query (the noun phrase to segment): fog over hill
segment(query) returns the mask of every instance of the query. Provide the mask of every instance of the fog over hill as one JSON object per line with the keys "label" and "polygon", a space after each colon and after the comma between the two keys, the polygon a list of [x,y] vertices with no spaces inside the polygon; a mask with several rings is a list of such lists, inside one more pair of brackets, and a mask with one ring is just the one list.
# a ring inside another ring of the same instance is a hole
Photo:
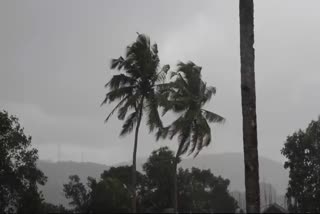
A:
{"label": "fog over hill", "polygon": [[[63,194],[63,184],[67,183],[69,175],[77,174],[85,184],[87,182],[86,178],[90,176],[95,178],[99,178],[101,173],[105,170],[109,169],[110,166],[94,163],[66,162],[57,162],[39,161],[38,165],[48,178],[48,181],[44,187],[41,187],[46,201],[55,204],[62,204],[66,206],[68,203]],[[183,159],[179,166],[185,168],[197,167],[201,169],[211,169],[214,175],[218,176],[219,175],[230,180],[230,184],[229,191],[237,191],[244,192],[244,172],[243,155],[239,153],[229,153],[226,154],[199,155],[196,159],[190,158]],[[260,182],[270,183],[276,190],[278,195],[284,195],[287,187],[288,179],[288,172],[283,168],[283,164],[260,156]],[[147,158],[140,158],[137,162],[138,170],[142,172],[142,166],[145,162]],[[129,163],[121,163],[117,165],[126,165]]]}

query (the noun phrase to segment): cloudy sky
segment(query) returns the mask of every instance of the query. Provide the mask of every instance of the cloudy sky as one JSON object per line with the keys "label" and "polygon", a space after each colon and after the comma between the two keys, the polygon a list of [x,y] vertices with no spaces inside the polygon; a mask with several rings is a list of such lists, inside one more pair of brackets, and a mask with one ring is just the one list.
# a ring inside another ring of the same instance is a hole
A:
{"label": "cloudy sky", "polygon": [[[82,160],[110,164],[131,160],[133,143],[133,135],[123,138],[119,138],[121,123],[114,118],[104,125],[104,119],[112,106],[99,107],[106,92],[104,85],[110,78],[112,73],[109,69],[110,59],[124,54],[125,47],[136,39],[136,32],[148,34],[153,42],[157,43],[159,48],[161,63],[174,65],[179,60],[185,61],[190,60],[203,67],[203,78],[211,85],[217,87],[217,94],[207,108],[224,116],[227,120],[223,126],[213,126],[213,143],[201,153],[215,153],[242,152],[242,124],[240,90],[239,23],[238,1],[211,0],[205,1],[168,0],[154,1],[61,0],[28,0],[24,1],[0,0],[0,108],[18,116],[27,133],[33,136],[33,145],[38,148],[41,159],[57,161],[60,146],[60,159],[78,161]],[[255,33],[257,105],[259,148],[260,155],[276,160],[283,161],[280,151],[287,135],[307,125],[312,119],[316,119],[320,113],[320,101],[319,97],[320,85],[319,61],[320,51],[320,1],[269,0],[255,2]],[[154,137],[142,126],[138,151],[139,156],[146,156],[154,149],[165,144],[175,148],[176,141],[155,142]]]}

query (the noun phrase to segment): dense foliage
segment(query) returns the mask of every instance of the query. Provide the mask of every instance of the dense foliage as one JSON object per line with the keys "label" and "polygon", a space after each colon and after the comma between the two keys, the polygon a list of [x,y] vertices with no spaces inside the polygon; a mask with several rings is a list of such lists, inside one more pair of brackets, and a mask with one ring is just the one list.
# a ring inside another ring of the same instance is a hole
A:
{"label": "dense foliage", "polygon": [[24,130],[20,125],[18,119],[13,116],[9,116],[7,112],[0,112],[0,189],[0,213],[9,212],[37,213],[41,211],[42,196],[38,189],[38,185],[44,185],[46,181],[46,178],[42,172],[37,168],[36,163],[38,156],[38,151],[31,147],[31,137],[25,135]]}
{"label": "dense foliage", "polygon": [[[86,186],[80,182],[78,176],[70,176],[70,182],[64,185],[64,191],[67,198],[71,199],[70,204],[74,207],[74,211],[79,212],[130,212],[130,191],[128,187],[130,180],[131,167],[127,166],[114,167],[102,173],[99,181],[89,178]],[[230,195],[228,191],[229,180],[214,176],[209,170],[202,170],[195,168],[189,170],[179,169],[178,178],[180,212],[234,212],[238,206],[235,200]],[[143,170],[145,174],[137,173],[137,211],[142,212],[160,212],[172,207],[172,178],[174,163],[173,164],[174,157],[173,153],[166,146],[152,153],[148,160],[143,166]]]}
{"label": "dense foliage", "polygon": [[316,213],[320,212],[320,155],[320,118],[316,121],[311,121],[306,130],[300,130],[287,137],[285,145],[281,152],[287,159],[284,166],[285,168],[290,170],[289,178],[290,177],[288,190],[287,192],[287,196],[290,200],[290,212]]}

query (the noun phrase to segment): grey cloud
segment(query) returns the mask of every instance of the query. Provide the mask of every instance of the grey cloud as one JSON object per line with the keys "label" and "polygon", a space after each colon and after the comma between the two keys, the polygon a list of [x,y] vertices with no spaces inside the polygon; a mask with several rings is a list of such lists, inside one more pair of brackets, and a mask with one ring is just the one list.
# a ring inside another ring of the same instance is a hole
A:
{"label": "grey cloud", "polygon": [[[217,87],[217,94],[213,99],[208,108],[226,117],[227,121],[223,126],[213,126],[213,144],[203,153],[236,152],[242,151],[242,124],[240,90],[240,75],[238,1],[139,1],[45,1],[41,0],[15,1],[0,1],[0,24],[1,28],[0,51],[0,106],[19,116],[29,134],[33,136],[33,142],[40,150],[41,158],[55,158],[51,151],[60,143],[65,150],[65,157],[77,160],[81,151],[86,151],[87,160],[107,163],[131,159],[132,137],[118,138],[121,123],[115,118],[108,124],[102,123],[111,106],[99,107],[106,91],[103,86],[112,75],[109,68],[109,59],[122,55],[126,46],[134,40],[137,32],[150,34],[151,40],[158,43],[162,63],[169,63],[173,66],[179,60],[192,60],[203,67],[203,77],[209,84]],[[320,103],[316,92],[320,89],[317,58],[320,54],[319,7],[319,1],[281,1],[255,1],[256,72],[259,142],[260,154],[276,160],[281,160],[280,150],[287,135],[300,128],[304,128],[310,120],[318,116]],[[175,141],[155,142],[154,137],[148,134],[147,128],[143,125],[139,150],[139,156],[146,156],[153,149],[163,145],[169,145],[175,148]]]}

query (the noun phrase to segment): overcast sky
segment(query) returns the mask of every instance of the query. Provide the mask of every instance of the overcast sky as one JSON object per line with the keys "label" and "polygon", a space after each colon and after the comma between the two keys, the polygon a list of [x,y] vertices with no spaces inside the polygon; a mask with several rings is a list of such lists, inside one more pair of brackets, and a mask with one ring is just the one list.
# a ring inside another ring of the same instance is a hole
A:
{"label": "overcast sky", "polygon": [[[132,160],[133,134],[123,138],[118,137],[122,125],[115,117],[104,125],[104,120],[112,106],[99,106],[106,92],[104,85],[110,78],[112,73],[109,69],[110,59],[123,55],[126,47],[136,39],[136,32],[145,33],[151,37],[151,41],[158,44],[161,63],[174,65],[180,60],[184,61],[191,60],[203,67],[202,72],[204,80],[217,88],[217,94],[206,108],[225,117],[227,121],[223,126],[212,126],[213,143],[201,153],[217,153],[242,152],[242,118],[241,111],[238,0],[203,1],[169,0],[154,1],[58,0],[27,0],[23,1],[7,0],[0,0],[0,108],[18,116],[27,133],[33,137],[33,145],[39,149],[40,158],[54,161],[58,159],[58,144],[61,149],[60,160],[69,160],[80,161],[83,153],[83,160],[108,164]],[[319,71],[320,65],[320,1],[269,0],[267,1],[255,1],[255,31],[257,106],[259,154],[277,161],[283,161],[280,151],[287,136],[300,128],[305,128],[310,121],[317,118],[320,113],[320,75]],[[153,135],[142,125],[138,150],[138,156],[145,157],[154,149],[164,145],[170,145],[174,149],[177,141],[155,142]]]}

